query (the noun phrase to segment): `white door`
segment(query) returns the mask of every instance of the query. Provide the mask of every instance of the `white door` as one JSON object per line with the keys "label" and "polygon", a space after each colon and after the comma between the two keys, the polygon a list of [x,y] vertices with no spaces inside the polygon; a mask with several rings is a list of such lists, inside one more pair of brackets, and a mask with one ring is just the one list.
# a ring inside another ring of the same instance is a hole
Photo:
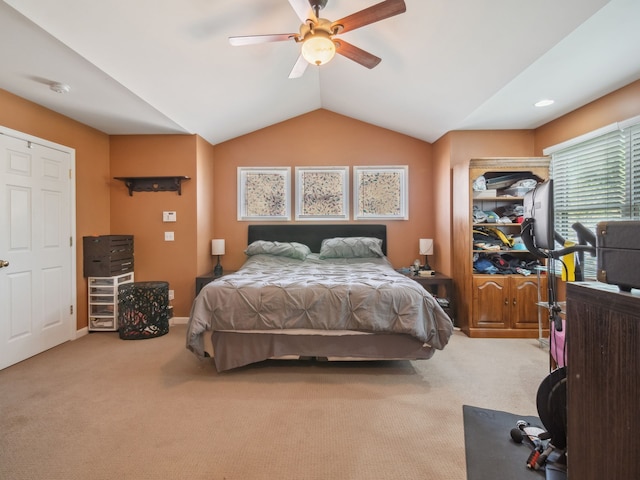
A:
{"label": "white door", "polygon": [[75,337],[75,272],[71,269],[75,264],[75,248],[71,244],[73,228],[72,193],[73,150],[62,147],[52,149],[51,144],[10,130],[0,128],[0,369],[4,368],[51,348]]}

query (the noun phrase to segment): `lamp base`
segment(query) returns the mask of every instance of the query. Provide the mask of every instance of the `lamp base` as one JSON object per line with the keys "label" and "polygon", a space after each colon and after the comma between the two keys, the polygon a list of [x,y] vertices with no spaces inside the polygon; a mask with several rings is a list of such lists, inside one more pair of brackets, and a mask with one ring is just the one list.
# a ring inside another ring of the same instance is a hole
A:
{"label": "lamp base", "polygon": [[221,264],[220,263],[220,259],[218,255],[218,259],[217,263],[214,268],[213,272],[215,277],[222,276],[223,272],[223,269]]}
{"label": "lamp base", "polygon": [[425,261],[423,267],[422,266],[421,270],[432,270],[431,266],[429,264],[428,259],[428,255],[425,254]]}

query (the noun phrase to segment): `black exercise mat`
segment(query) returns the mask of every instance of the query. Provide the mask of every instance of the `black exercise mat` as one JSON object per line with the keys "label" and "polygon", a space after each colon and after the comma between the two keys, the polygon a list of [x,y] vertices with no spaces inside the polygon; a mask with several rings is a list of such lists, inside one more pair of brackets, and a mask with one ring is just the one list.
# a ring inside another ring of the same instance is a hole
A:
{"label": "black exercise mat", "polygon": [[463,410],[467,475],[467,480],[539,480],[545,478],[544,469],[538,471],[527,468],[526,463],[532,450],[528,445],[515,443],[510,436],[511,429],[515,427],[518,420],[528,421],[533,426],[544,428],[538,417],[517,415],[505,412],[463,405]]}

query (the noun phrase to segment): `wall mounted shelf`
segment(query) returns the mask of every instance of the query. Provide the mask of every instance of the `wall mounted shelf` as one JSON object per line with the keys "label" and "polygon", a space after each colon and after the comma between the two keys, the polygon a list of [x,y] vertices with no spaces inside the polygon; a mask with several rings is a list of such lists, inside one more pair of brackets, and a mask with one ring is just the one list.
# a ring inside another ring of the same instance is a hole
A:
{"label": "wall mounted shelf", "polygon": [[177,191],[179,196],[181,194],[181,182],[191,178],[187,176],[146,176],[144,177],[114,177],[114,179],[123,181],[129,190],[129,195],[132,196],[134,191],[141,192]]}

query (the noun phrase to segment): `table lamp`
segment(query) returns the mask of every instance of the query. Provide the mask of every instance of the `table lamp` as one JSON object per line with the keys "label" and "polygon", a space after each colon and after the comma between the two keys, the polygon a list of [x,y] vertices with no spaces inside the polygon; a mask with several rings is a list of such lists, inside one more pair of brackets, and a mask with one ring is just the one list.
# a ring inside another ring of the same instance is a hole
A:
{"label": "table lamp", "polygon": [[214,268],[213,272],[215,276],[221,276],[223,272],[223,269],[220,263],[220,256],[225,254],[225,239],[213,239],[211,242],[211,254],[218,257],[217,259],[217,263]]}
{"label": "table lamp", "polygon": [[419,254],[425,256],[425,263],[423,269],[426,270],[432,270],[428,262],[428,255],[433,254],[433,239],[419,239]]}

